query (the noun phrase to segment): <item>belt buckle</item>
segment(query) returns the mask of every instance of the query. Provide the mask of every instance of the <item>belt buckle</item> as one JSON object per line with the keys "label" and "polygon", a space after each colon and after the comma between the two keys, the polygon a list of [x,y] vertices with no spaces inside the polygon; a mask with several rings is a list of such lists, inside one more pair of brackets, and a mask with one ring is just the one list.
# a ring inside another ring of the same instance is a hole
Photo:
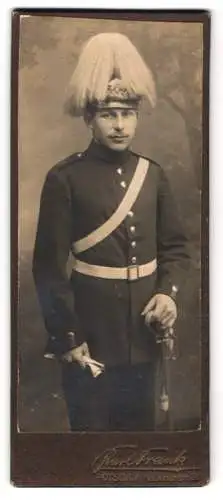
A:
{"label": "belt buckle", "polygon": [[129,265],[127,268],[127,280],[130,281],[135,281],[139,279],[139,265],[133,264],[134,265]]}

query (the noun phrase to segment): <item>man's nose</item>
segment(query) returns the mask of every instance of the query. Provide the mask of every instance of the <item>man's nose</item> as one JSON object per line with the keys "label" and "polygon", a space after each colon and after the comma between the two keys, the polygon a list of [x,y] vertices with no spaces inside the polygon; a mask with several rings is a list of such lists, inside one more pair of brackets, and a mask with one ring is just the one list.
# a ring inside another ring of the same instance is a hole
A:
{"label": "man's nose", "polygon": [[122,116],[120,115],[119,114],[116,118],[114,125],[114,128],[117,130],[123,130],[124,125]]}

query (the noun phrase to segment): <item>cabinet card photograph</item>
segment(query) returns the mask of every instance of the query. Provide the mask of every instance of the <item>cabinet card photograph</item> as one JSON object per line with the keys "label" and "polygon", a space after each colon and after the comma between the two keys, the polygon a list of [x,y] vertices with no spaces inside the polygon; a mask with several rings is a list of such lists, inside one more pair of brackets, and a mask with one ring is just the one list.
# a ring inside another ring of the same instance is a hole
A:
{"label": "cabinet card photograph", "polygon": [[209,12],[97,11],[41,10],[17,9],[12,14],[12,153],[11,157],[12,203],[12,481],[19,486],[105,486],[204,485],[208,480],[208,142]]}

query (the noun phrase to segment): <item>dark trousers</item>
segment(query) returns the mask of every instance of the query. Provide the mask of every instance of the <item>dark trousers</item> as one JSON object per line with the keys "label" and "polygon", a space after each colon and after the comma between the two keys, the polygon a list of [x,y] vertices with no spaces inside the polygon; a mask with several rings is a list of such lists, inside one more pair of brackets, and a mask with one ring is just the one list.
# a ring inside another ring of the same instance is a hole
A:
{"label": "dark trousers", "polygon": [[68,410],[71,431],[90,430],[127,430],[131,431],[150,430],[154,429],[154,383],[155,367],[154,363],[146,363],[135,365],[118,366],[106,369],[106,371],[97,378],[93,378],[89,369],[83,369],[76,363],[64,364],[62,370],[63,388]]}

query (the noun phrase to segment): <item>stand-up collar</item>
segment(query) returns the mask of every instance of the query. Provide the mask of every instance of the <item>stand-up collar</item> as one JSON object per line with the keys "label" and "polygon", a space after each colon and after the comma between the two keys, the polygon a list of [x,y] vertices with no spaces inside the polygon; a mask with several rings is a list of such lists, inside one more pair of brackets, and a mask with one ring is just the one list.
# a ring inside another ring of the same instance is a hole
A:
{"label": "stand-up collar", "polygon": [[102,160],[109,163],[123,164],[127,162],[130,158],[132,154],[131,150],[127,149],[123,151],[119,152],[120,151],[114,151],[101,144],[96,142],[97,141],[92,140],[86,152],[86,154],[92,157],[101,159]]}

